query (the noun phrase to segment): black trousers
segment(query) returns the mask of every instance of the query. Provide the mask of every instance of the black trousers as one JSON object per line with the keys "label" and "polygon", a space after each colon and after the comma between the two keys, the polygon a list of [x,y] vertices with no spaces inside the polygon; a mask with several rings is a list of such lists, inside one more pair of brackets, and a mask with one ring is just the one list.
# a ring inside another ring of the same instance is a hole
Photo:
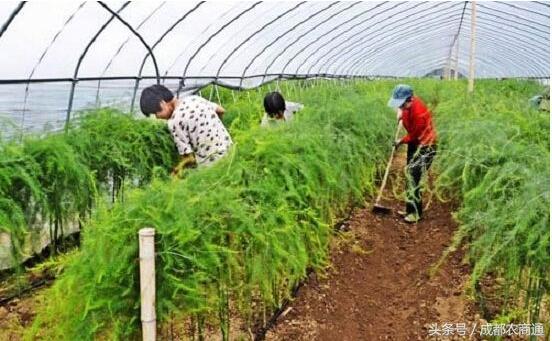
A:
{"label": "black trousers", "polygon": [[420,182],[424,172],[427,172],[431,165],[436,152],[436,146],[423,146],[415,144],[408,144],[407,154],[406,185],[406,214],[417,213],[421,218],[422,214],[422,203]]}

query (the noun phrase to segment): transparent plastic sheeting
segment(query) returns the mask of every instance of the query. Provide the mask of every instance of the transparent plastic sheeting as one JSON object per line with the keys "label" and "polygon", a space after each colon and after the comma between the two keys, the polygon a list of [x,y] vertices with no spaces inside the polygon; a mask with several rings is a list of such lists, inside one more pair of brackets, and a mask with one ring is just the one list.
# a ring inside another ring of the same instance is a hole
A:
{"label": "transparent plastic sheeting", "polygon": [[[112,103],[136,103],[138,90],[159,80],[175,90],[188,91],[213,82],[232,88],[251,88],[278,78],[311,77],[419,77],[440,69],[457,66],[460,74],[467,75],[469,68],[472,2],[374,2],[370,1],[318,2],[269,2],[229,1],[205,2],[183,1],[90,2],[68,1],[0,2],[0,104],[0,115],[10,118],[12,125],[32,129],[48,124],[55,126],[66,119],[67,108],[77,110],[85,106]],[[549,78],[549,34],[549,2],[495,2],[481,1],[477,3],[475,74],[478,78],[528,77]]]}

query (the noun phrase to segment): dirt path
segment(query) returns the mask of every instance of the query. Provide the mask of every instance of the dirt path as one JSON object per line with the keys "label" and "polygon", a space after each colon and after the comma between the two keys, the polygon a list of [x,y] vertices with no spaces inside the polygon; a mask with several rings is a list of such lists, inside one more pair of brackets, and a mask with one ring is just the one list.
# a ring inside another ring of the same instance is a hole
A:
{"label": "dirt path", "polygon": [[[331,247],[331,267],[324,279],[314,275],[301,287],[296,298],[278,319],[275,326],[266,335],[266,340],[400,340],[447,339],[443,336],[430,336],[430,330],[443,332],[444,323],[466,323],[466,335],[470,334],[475,321],[480,322],[474,304],[464,293],[470,267],[463,263],[463,250],[451,254],[435,274],[430,276],[430,270],[450,243],[453,233],[457,227],[451,216],[453,205],[432,201],[425,219],[414,225],[405,224],[395,212],[385,216],[375,215],[370,208],[357,209],[351,217],[344,240]],[[393,168],[396,175],[401,166],[403,156],[398,156]],[[396,211],[403,205],[396,200],[388,204]],[[434,322],[437,328],[429,327]]]}
{"label": "dirt path", "polygon": [[[358,340],[401,340],[448,339],[443,336],[429,337],[432,322],[439,329],[446,323],[465,323],[468,336],[474,323],[481,324],[475,305],[464,293],[469,271],[468,265],[463,263],[463,250],[453,252],[434,275],[430,277],[430,271],[450,242],[457,225],[452,219],[453,205],[432,201],[425,219],[414,225],[403,223],[399,216],[394,213],[387,215],[375,215],[369,207],[355,210],[348,221],[342,238],[335,237],[331,253],[331,266],[324,278],[312,275],[299,290],[296,298],[278,319],[274,327],[266,333],[266,340],[329,340],[333,341]],[[0,340],[19,340],[24,329],[28,328],[34,317],[35,307],[43,300],[42,289],[33,294],[0,307]],[[391,181],[400,189],[402,176],[399,170],[403,167],[404,159],[403,155],[396,157]],[[396,200],[387,203],[395,210],[402,208],[402,203]]]}
{"label": "dirt path", "polygon": [[8,304],[0,305],[0,341],[15,341],[22,340],[25,329],[30,327],[36,315],[36,308],[42,304],[44,300],[44,293],[47,287],[42,287],[23,297],[11,300]]}

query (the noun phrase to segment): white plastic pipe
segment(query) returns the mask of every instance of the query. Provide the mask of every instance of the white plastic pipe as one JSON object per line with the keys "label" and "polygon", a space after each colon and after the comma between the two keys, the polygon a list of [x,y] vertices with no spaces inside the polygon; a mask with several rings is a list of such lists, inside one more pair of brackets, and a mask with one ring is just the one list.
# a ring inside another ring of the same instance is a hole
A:
{"label": "white plastic pipe", "polygon": [[471,14],[471,44],[470,49],[469,70],[468,93],[473,93],[474,88],[475,70],[475,66],[476,32],[476,4],[475,0],[471,2],[472,9]]}
{"label": "white plastic pipe", "polygon": [[156,323],[155,300],[155,295],[156,291],[155,284],[155,259],[154,240],[155,230],[152,228],[144,228],[139,231],[139,249],[140,271],[140,283],[141,305],[142,336],[144,341],[156,341]]}

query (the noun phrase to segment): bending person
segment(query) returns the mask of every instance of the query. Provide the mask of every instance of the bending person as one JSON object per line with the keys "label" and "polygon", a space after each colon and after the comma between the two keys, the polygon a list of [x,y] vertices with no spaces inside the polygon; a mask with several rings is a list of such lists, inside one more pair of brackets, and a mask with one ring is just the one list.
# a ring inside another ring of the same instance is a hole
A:
{"label": "bending person", "polygon": [[267,126],[279,122],[285,121],[287,122],[293,119],[294,114],[303,108],[302,104],[286,101],[284,99],[282,95],[278,92],[272,92],[265,95],[264,102],[265,114],[261,122],[261,126]]}
{"label": "bending person", "polygon": [[168,126],[181,158],[180,162],[173,171],[173,175],[179,173],[183,168],[198,165],[209,165],[224,156],[232,144],[232,140],[221,119],[224,112],[224,108],[201,97],[195,95],[187,96],[178,100],[169,89],[162,85],[152,85],[142,91],[140,102],[141,111],[147,116],[153,114],[159,119],[167,120]]}

